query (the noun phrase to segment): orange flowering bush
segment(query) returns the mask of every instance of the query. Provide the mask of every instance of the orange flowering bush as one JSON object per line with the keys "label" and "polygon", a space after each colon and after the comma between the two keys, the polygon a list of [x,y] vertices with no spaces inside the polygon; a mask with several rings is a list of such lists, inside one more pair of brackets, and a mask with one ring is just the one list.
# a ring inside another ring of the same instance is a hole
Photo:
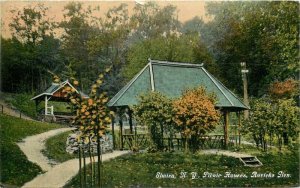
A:
{"label": "orange flowering bush", "polygon": [[219,111],[215,109],[215,105],[216,99],[213,94],[208,94],[203,87],[199,87],[199,88],[186,91],[181,98],[178,99],[173,102],[173,106],[175,113],[174,120],[178,129],[181,131],[182,136],[187,140],[185,145],[187,150],[187,141],[189,137],[197,143],[197,138],[202,135],[209,131],[213,130],[219,121],[221,115]]}
{"label": "orange flowering bush", "polygon": [[282,82],[277,81],[271,84],[269,88],[269,91],[272,97],[275,98],[290,98],[298,94],[299,94],[298,88],[299,84],[300,83],[293,79],[288,79]]}

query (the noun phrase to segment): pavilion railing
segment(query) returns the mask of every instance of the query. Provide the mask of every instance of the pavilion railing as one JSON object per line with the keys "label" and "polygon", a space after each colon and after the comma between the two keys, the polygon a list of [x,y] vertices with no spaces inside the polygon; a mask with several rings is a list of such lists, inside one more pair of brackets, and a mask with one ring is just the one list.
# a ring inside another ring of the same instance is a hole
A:
{"label": "pavilion railing", "polygon": [[[148,147],[149,145],[149,138],[147,134],[124,134],[123,136],[122,134],[121,145],[121,149],[132,149],[133,147],[137,147],[140,149],[144,149]],[[222,149],[224,146],[224,135],[204,135],[206,136],[201,136],[197,141],[196,148],[194,149]],[[169,138],[171,137],[165,137],[164,140],[164,147],[168,150],[184,150],[184,138],[178,137]],[[191,140],[189,140],[189,145],[192,145]]]}

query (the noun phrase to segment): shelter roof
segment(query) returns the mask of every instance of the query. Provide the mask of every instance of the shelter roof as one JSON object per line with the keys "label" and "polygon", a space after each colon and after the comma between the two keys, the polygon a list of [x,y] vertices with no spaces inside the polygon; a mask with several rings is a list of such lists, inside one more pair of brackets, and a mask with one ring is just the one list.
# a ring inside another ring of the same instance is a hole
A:
{"label": "shelter roof", "polygon": [[205,87],[207,91],[215,93],[217,100],[216,107],[225,108],[231,108],[232,111],[249,109],[236,95],[227,88],[204,68],[202,64],[190,64],[186,63],[172,62],[153,60],[149,60],[149,63],[111,99],[108,104],[110,106],[129,106],[137,104],[137,97],[143,93],[151,91],[157,91],[171,98],[179,98],[185,90],[201,86]]}
{"label": "shelter roof", "polygon": [[67,80],[66,81],[59,83],[52,83],[50,87],[46,89],[43,93],[40,94],[35,96],[36,97],[31,98],[31,100],[44,100],[45,96],[49,96],[54,98],[52,99],[61,100],[66,100],[64,96],[58,95],[58,92],[61,92],[64,87],[68,85],[69,86],[72,88],[74,88],[78,94],[79,93],[83,98],[89,98],[88,95],[84,94],[83,92],[79,91]]}

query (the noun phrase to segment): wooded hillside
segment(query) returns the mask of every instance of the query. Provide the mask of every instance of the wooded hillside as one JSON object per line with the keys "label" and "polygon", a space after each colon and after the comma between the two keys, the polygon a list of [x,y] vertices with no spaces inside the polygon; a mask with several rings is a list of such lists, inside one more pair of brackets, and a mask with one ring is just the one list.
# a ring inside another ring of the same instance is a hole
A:
{"label": "wooded hillside", "polygon": [[[82,90],[86,92],[99,73],[112,64],[113,70],[104,89],[109,90],[109,95],[113,95],[148,62],[147,58],[171,61],[195,63],[203,63],[206,68],[226,85],[237,93],[242,94],[241,62],[247,62],[250,95],[257,97],[264,95],[267,91],[267,86],[275,81],[283,81],[290,78],[297,79],[299,68],[299,2],[229,2],[207,3],[206,10],[214,19],[207,23],[197,17],[182,24],[177,17],[177,7],[171,6],[159,7],[156,3],[136,4],[133,15],[129,16],[126,3],[112,9],[106,13],[104,18],[93,17],[92,12],[102,10],[95,7],[84,8],[80,3],[70,2],[64,9],[64,19],[57,23],[48,18],[48,8],[43,5],[16,10],[11,10],[15,13],[13,20],[10,24],[12,38],[1,38],[1,58],[2,92],[21,92],[34,93],[45,89],[51,82],[52,74],[56,74],[64,78],[76,77],[80,80]],[[63,35],[57,35],[57,31],[61,31]]]}

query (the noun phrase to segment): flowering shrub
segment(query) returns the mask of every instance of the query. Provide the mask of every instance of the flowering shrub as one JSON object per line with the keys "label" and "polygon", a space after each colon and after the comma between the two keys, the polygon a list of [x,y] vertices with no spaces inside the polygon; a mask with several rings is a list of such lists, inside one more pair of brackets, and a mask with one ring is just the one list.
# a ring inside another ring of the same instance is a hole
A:
{"label": "flowering shrub", "polygon": [[299,94],[298,88],[300,83],[295,80],[291,79],[287,79],[286,81],[282,82],[277,81],[271,84],[269,88],[269,92],[273,98],[290,98],[298,94]]}
{"label": "flowering shrub", "polygon": [[209,131],[213,130],[219,121],[221,115],[220,115],[219,111],[215,109],[215,105],[216,99],[213,94],[208,94],[203,87],[199,87],[199,88],[188,90],[184,93],[182,97],[178,99],[173,102],[173,106],[175,113],[174,120],[176,124],[177,129],[179,130],[186,141],[185,146],[187,151],[188,145],[187,139],[191,136],[192,145],[196,150],[199,143],[198,138],[202,135]]}

